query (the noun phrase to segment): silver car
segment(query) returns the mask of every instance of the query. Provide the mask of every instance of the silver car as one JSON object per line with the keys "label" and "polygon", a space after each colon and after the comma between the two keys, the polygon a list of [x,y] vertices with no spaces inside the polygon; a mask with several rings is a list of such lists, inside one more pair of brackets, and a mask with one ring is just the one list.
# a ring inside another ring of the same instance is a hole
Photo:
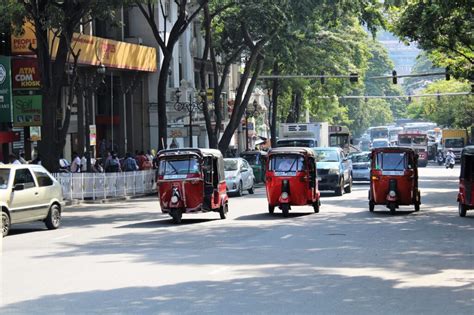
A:
{"label": "silver car", "polygon": [[368,152],[363,152],[351,155],[350,158],[352,161],[353,170],[352,171],[353,180],[356,181],[370,181],[370,157],[369,159],[370,152],[366,151]]}
{"label": "silver car", "polygon": [[0,206],[2,209],[2,232],[4,238],[9,232],[12,224],[39,221],[43,221],[48,229],[56,229],[60,226],[61,218],[61,212],[64,204],[61,185],[57,181],[45,168],[40,165],[10,164],[6,165],[0,165]]}
{"label": "silver car", "polygon": [[224,167],[227,189],[228,193],[233,193],[241,196],[244,190],[248,190],[249,194],[254,194],[254,185],[255,179],[252,168],[245,159],[241,158],[225,158],[224,161]]}

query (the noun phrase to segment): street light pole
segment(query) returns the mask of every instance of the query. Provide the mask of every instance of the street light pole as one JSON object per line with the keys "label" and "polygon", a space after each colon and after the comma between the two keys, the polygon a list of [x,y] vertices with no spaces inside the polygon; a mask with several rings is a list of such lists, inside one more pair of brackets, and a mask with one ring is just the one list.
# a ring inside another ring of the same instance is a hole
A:
{"label": "street light pole", "polygon": [[174,106],[175,110],[180,111],[188,111],[189,115],[189,146],[193,148],[193,137],[192,114],[197,111],[201,111],[202,109],[202,105],[203,101],[206,96],[206,92],[204,91],[200,91],[199,94],[200,98],[201,96],[201,101],[197,101],[190,98],[189,102],[183,101],[185,102],[180,102],[180,98],[182,94],[181,90],[178,88],[175,93],[176,99],[177,100]]}

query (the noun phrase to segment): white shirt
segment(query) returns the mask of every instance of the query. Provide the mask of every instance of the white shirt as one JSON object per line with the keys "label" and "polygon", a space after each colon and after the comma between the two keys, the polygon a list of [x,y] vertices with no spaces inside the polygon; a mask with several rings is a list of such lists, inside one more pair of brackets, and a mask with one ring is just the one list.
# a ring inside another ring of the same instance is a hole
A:
{"label": "white shirt", "polygon": [[23,164],[17,159],[16,159],[11,163],[14,164]]}
{"label": "white shirt", "polygon": [[81,171],[79,167],[81,164],[81,160],[80,158],[76,156],[72,162],[71,165],[71,172],[79,172]]}

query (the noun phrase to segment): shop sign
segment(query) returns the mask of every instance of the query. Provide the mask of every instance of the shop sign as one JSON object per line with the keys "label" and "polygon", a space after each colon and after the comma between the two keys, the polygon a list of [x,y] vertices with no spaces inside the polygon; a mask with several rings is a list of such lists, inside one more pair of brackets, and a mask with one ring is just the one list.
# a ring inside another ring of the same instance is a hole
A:
{"label": "shop sign", "polygon": [[23,34],[19,35],[11,35],[11,50],[13,55],[36,55],[30,48],[37,49],[37,42],[34,25],[30,21],[26,21],[23,26]]}
{"label": "shop sign", "polygon": [[41,126],[42,122],[42,95],[28,95],[24,96],[13,96],[13,127],[37,126]]}
{"label": "shop sign", "polygon": [[90,146],[95,146],[97,142],[96,143],[97,134],[96,125],[89,125],[89,130]]}
{"label": "shop sign", "polygon": [[39,126],[30,126],[30,140],[33,142],[37,141],[41,141],[41,127]]}
{"label": "shop sign", "polygon": [[37,59],[12,59],[12,86],[14,90],[21,89],[28,89],[30,90],[35,89],[39,89],[41,80],[39,72],[38,64]]}
{"label": "shop sign", "polygon": [[11,83],[11,79],[10,57],[0,56],[0,123],[12,122],[11,103],[11,98],[12,92]]}

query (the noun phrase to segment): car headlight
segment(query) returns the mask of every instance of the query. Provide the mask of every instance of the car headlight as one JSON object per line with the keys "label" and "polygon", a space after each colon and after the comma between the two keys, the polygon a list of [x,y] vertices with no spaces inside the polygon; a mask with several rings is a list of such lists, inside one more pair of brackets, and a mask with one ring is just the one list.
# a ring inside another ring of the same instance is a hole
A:
{"label": "car headlight", "polygon": [[329,169],[328,175],[329,174],[334,174],[338,175],[339,173],[339,169],[335,168],[333,169]]}
{"label": "car headlight", "polygon": [[288,194],[287,192],[282,192],[281,197],[283,199],[287,199],[289,195]]}

